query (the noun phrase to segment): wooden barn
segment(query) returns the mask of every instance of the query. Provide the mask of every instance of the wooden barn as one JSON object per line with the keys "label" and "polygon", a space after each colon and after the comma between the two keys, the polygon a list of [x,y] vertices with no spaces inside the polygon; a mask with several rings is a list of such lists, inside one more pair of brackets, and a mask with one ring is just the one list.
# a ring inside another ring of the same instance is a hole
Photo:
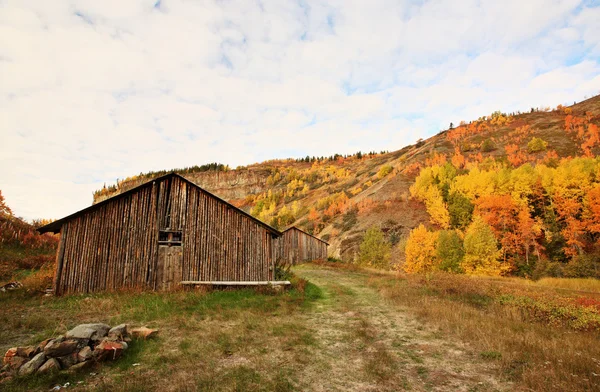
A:
{"label": "wooden barn", "polygon": [[[57,257],[54,290],[57,295],[68,293],[84,293],[125,289],[165,290],[178,286],[182,281],[253,282],[274,280],[274,264],[278,255],[280,232],[178,175],[171,173],[153,180],[40,228],[40,232],[61,233]],[[294,234],[290,239],[303,245],[297,256],[303,258],[324,250]]]}
{"label": "wooden barn", "polygon": [[294,265],[304,262],[322,259],[327,259],[327,249],[328,243],[296,227],[291,227],[284,231],[279,241],[279,257],[287,263]]}

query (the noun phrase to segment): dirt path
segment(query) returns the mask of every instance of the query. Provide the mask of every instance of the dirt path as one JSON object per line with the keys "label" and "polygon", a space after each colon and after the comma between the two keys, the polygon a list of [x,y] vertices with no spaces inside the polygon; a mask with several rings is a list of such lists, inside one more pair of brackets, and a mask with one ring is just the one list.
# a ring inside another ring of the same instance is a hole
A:
{"label": "dirt path", "polygon": [[318,303],[315,311],[304,314],[302,320],[313,332],[317,341],[310,363],[302,369],[296,369],[303,389],[321,391],[368,391],[372,390],[453,391],[499,391],[512,390],[511,385],[497,378],[493,369],[462,343],[451,341],[434,329],[418,322],[397,306],[386,303],[374,289],[368,286],[368,273],[347,271],[309,265],[297,267],[295,272],[322,288],[325,298]]}

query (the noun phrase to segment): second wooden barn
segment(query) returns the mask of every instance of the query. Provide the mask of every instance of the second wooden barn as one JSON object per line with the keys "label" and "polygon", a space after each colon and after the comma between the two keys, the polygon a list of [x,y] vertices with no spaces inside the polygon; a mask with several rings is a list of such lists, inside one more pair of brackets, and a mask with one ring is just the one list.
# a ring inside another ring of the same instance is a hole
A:
{"label": "second wooden barn", "polygon": [[274,264],[278,254],[280,232],[178,175],[170,173],[40,228],[40,232],[60,232],[61,236],[58,250],[54,286],[55,294],[84,293],[125,289],[139,289],[159,290],[175,288],[183,281],[216,281],[247,282],[270,281],[274,279]]}
{"label": "second wooden barn", "polygon": [[291,227],[284,231],[282,235],[279,239],[279,256],[281,260],[292,265],[304,262],[316,260],[322,260],[327,258],[327,247],[329,244],[325,241],[310,234],[296,227]]}

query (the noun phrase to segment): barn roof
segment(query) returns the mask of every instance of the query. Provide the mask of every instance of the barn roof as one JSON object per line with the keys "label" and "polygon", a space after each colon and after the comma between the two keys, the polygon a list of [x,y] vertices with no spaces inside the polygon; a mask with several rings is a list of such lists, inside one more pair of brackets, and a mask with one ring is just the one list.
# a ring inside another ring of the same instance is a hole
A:
{"label": "barn roof", "polygon": [[326,244],[326,245],[330,245],[330,244],[322,239],[315,236],[306,232],[307,231],[302,230],[295,226],[292,226],[282,232],[282,234],[293,229],[297,230],[303,233],[320,241]]}
{"label": "barn roof", "polygon": [[82,215],[95,210],[101,206],[124,197],[142,188],[147,187],[158,181],[162,181],[168,178],[176,177],[193,186],[199,189],[207,195],[228,206],[240,213],[246,216],[277,236],[282,236],[281,232],[269,225],[257,219],[256,218],[228,202],[209,192],[182,176],[174,172],[172,172],[165,175],[149,180],[149,181],[131,189],[86,208],[37,229],[41,233],[51,232],[58,233],[65,222]]}

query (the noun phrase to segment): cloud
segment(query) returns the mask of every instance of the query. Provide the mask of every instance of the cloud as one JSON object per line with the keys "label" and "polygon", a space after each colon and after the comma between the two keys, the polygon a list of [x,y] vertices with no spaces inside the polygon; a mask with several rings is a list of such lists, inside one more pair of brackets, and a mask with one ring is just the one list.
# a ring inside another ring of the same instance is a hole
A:
{"label": "cloud", "polygon": [[102,185],[144,171],[173,168],[216,161],[236,166],[273,158],[355,152],[359,150],[393,150],[435,133],[452,122],[472,119],[496,110],[525,110],[532,106],[564,104],[600,92],[599,6],[578,0],[491,1],[465,0],[394,1],[390,0],[356,1],[201,1],[155,0],[126,1],[63,0],[51,2],[7,0],[0,3],[0,186],[14,212],[27,218],[47,217],[58,218],[90,204],[92,191]]}

